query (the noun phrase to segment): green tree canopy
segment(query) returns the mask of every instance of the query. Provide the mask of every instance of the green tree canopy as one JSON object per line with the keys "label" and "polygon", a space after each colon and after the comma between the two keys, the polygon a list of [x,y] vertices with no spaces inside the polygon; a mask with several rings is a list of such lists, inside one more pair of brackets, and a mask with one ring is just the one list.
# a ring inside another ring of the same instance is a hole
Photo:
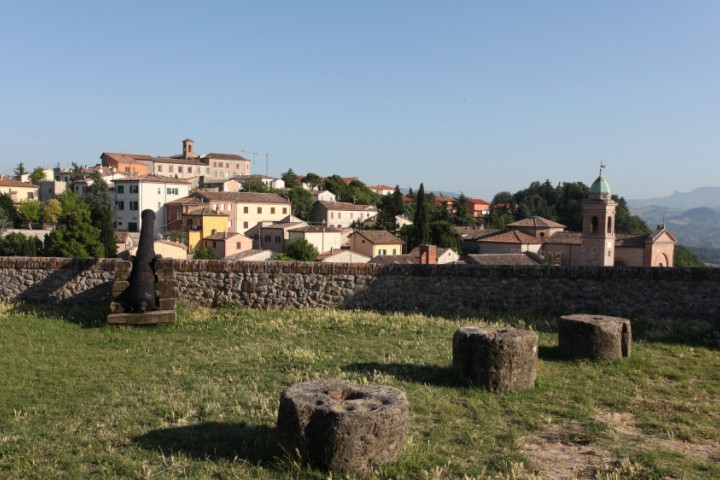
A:
{"label": "green tree canopy", "polygon": [[19,162],[17,166],[14,170],[14,175],[18,178],[22,175],[28,173],[25,167],[23,162]]}
{"label": "green tree canopy", "polygon": [[289,189],[296,187],[301,185],[298,178],[294,171],[290,168],[289,170],[281,175],[281,179],[285,182],[285,187]]}
{"label": "green tree canopy", "polygon": [[7,228],[13,227],[15,223],[18,218],[18,213],[16,207],[9,194],[5,193],[0,193],[0,210],[2,210],[4,214],[4,217],[8,223]]}
{"label": "green tree canopy", "polygon": [[315,188],[319,186],[321,182],[321,178],[315,173],[311,172],[308,172],[305,176],[303,180],[303,182],[311,188]]}
{"label": "green tree canopy", "polygon": [[67,190],[58,197],[62,207],[62,213],[58,221],[58,227],[45,236],[44,256],[69,257],[73,258],[82,257],[92,257],[99,258],[104,257],[105,251],[100,238],[100,230],[93,226],[88,205],[80,199],[78,195],[71,190]]}
{"label": "green tree canopy", "polygon": [[696,255],[682,245],[676,244],[674,248],[674,267],[687,268],[707,267],[707,265]]}
{"label": "green tree canopy", "polygon": [[90,176],[92,183],[88,188],[84,200],[89,207],[92,225],[100,231],[100,240],[104,247],[105,256],[113,258],[116,254],[114,219],[115,206],[110,194],[109,189],[107,184],[98,171],[94,171]]}
{"label": "green tree canopy", "polygon": [[62,207],[60,201],[56,199],[50,199],[44,203],[41,207],[40,220],[45,225],[54,225],[58,222],[59,218],[62,213]]}
{"label": "green tree canopy", "polygon": [[469,200],[462,192],[458,197],[454,199],[453,222],[455,225],[468,226],[474,226],[478,225],[478,221],[474,216],[470,208]]}
{"label": "green tree canopy", "polygon": [[31,182],[34,183],[38,183],[45,180],[46,179],[45,170],[41,167],[36,167],[32,172],[29,177]]}
{"label": "green tree canopy", "polygon": [[289,190],[289,199],[292,205],[292,214],[301,219],[306,221],[310,219],[313,206],[313,198],[311,193],[300,186],[296,186]]}
{"label": "green tree canopy", "polygon": [[425,194],[424,185],[422,182],[418,189],[415,200],[415,210],[413,222],[414,226],[414,234],[409,243],[413,246],[412,247],[408,246],[409,249],[419,245],[428,243],[430,240],[430,209],[426,195]]}
{"label": "green tree canopy", "polygon": [[37,200],[29,199],[24,199],[17,205],[17,209],[19,217],[22,222],[26,222],[31,229],[33,223],[37,223],[40,219],[40,204]]}
{"label": "green tree canopy", "polygon": [[398,186],[396,186],[394,191],[392,194],[383,196],[379,202],[378,208],[379,212],[376,218],[376,227],[389,231],[393,233],[397,232],[398,226],[396,217],[405,213],[405,206],[402,195]]}
{"label": "green tree canopy", "polygon": [[262,180],[259,176],[253,176],[243,181],[243,190],[249,192],[269,193],[272,189],[269,188]]}
{"label": "green tree canopy", "polygon": [[315,246],[303,238],[298,238],[290,244],[286,253],[291,258],[300,261],[316,261],[318,254],[318,252]]}
{"label": "green tree canopy", "polygon": [[0,255],[5,256],[20,256],[33,257],[37,256],[41,253],[42,243],[39,239],[34,236],[26,236],[18,232],[11,232],[3,238],[0,244]]}
{"label": "green tree canopy", "polygon": [[348,184],[338,175],[333,175],[326,178],[323,184],[325,189],[335,194],[338,201],[347,202],[353,202],[353,193]]}
{"label": "green tree canopy", "polygon": [[193,252],[193,259],[200,260],[207,260],[218,259],[215,251],[211,249],[204,247],[197,247]]}

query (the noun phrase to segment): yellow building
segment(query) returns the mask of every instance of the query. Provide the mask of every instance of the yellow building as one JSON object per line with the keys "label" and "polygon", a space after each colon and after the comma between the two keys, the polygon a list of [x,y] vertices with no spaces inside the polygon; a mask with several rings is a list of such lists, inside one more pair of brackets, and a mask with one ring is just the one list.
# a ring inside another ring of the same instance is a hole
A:
{"label": "yellow building", "polygon": [[202,246],[202,239],[211,235],[218,233],[223,233],[228,231],[228,214],[223,212],[218,212],[208,208],[203,208],[197,210],[186,212],[182,214],[182,220],[184,229],[188,234],[188,248],[191,252],[197,248]]}
{"label": "yellow building", "polygon": [[394,235],[384,230],[359,230],[352,233],[349,238],[350,250],[372,258],[381,255],[401,255],[403,252],[403,241]]}

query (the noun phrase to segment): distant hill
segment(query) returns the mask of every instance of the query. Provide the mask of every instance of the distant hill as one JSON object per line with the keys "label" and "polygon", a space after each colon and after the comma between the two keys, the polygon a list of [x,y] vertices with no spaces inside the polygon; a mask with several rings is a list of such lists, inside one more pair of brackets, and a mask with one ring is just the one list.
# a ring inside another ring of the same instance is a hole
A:
{"label": "distant hill", "polygon": [[720,210],[720,187],[700,187],[690,192],[675,192],[667,197],[663,197],[644,199],[628,199],[627,202],[629,207],[644,207],[653,206],[665,207],[680,211],[702,207],[708,207],[716,210]]}
{"label": "distant hill", "polygon": [[652,206],[630,207],[631,213],[640,216],[651,228],[664,223],[680,244],[686,246],[706,263],[717,265],[720,258],[720,211],[709,207],[698,207],[682,211],[677,209],[653,205]]}

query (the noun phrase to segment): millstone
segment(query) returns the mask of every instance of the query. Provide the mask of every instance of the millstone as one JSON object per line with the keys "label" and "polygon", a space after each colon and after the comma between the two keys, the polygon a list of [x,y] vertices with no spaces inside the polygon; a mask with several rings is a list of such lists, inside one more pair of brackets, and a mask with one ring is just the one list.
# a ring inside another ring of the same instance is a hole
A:
{"label": "millstone", "polygon": [[600,315],[576,314],[560,317],[558,336],[560,349],[565,356],[576,358],[586,358],[596,360],[616,360],[629,357],[631,353],[632,343],[631,322],[627,319]]}
{"label": "millstone", "polygon": [[499,392],[530,388],[535,386],[538,345],[538,335],[528,330],[517,330],[508,328],[465,326],[457,330],[453,337],[453,367],[462,381],[468,384]]}
{"label": "millstone", "polygon": [[280,443],[289,454],[299,454],[300,459],[314,466],[336,472],[346,472],[358,476],[368,475],[374,467],[397,460],[402,455],[407,431],[408,402],[404,393],[397,389],[385,386],[359,385],[343,380],[319,380],[292,385],[281,393],[277,424]]}

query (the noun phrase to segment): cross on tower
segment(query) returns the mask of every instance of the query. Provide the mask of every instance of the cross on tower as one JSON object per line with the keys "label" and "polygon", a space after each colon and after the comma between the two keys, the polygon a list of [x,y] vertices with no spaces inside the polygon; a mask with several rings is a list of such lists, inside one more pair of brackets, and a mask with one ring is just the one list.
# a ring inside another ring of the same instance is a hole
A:
{"label": "cross on tower", "polygon": [[599,176],[602,177],[602,173],[604,168],[606,168],[602,161],[601,160],[600,167]]}

